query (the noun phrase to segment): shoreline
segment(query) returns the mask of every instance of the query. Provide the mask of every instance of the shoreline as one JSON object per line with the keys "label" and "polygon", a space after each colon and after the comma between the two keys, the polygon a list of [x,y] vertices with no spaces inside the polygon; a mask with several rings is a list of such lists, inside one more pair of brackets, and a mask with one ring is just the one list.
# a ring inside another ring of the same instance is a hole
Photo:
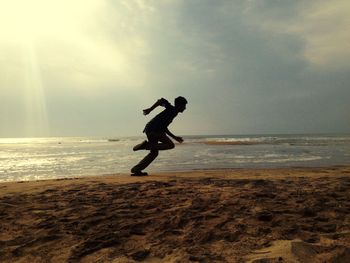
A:
{"label": "shoreline", "polygon": [[0,252],[3,262],[31,261],[36,262],[139,262],[261,262],[278,262],[280,257],[286,262],[321,262],[328,261],[348,262],[350,258],[350,166],[334,166],[330,167],[307,167],[260,169],[247,168],[203,170],[184,172],[160,172],[146,177],[133,177],[126,174],[16,182],[0,182]]}
{"label": "shoreline", "polygon": [[[144,176],[142,178],[158,176],[164,177],[165,176],[170,176],[176,174],[180,176],[191,175],[203,172],[211,172],[215,173],[219,172],[250,171],[273,171],[277,170],[281,171],[286,170],[303,170],[326,169],[332,169],[345,168],[350,167],[350,165],[343,164],[337,165],[313,166],[298,166],[276,167],[268,167],[270,166],[262,167],[244,167],[222,168],[195,168],[187,170],[176,170],[170,171],[164,170],[149,172],[149,176]],[[0,181],[0,188],[2,184],[21,183],[41,182],[48,181],[54,181],[77,180],[93,178],[96,179],[102,178],[101,179],[110,177],[127,176],[131,177],[129,172],[116,172],[116,173],[85,175],[84,176],[78,175],[73,175],[68,177],[54,178],[49,178],[30,180],[6,181]],[[140,178],[142,177],[133,177],[136,178]]]}

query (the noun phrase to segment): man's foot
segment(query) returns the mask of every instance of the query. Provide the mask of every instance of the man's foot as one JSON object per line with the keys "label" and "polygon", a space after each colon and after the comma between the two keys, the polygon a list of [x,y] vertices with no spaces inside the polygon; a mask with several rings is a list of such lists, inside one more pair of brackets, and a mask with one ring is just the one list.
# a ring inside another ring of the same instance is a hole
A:
{"label": "man's foot", "polygon": [[132,172],[131,175],[132,176],[147,176],[148,174],[148,173],[140,171],[134,171],[136,172]]}
{"label": "man's foot", "polygon": [[147,143],[148,143],[146,139],[145,141],[144,141],[141,143],[133,147],[133,151],[144,150],[146,150]]}

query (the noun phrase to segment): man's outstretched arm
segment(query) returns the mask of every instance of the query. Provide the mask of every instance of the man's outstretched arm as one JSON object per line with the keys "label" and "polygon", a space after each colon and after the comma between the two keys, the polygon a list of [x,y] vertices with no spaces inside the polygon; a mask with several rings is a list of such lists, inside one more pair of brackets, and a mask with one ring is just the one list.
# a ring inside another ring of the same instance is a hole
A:
{"label": "man's outstretched arm", "polygon": [[143,110],[143,114],[146,115],[147,115],[157,107],[160,106],[165,106],[166,104],[170,104],[169,103],[166,99],[162,98],[158,100],[151,106],[152,107]]}
{"label": "man's outstretched arm", "polygon": [[184,142],[183,141],[183,138],[178,136],[176,136],[170,132],[168,128],[167,128],[165,132],[167,133],[165,134],[167,134],[175,140],[179,142],[180,143]]}

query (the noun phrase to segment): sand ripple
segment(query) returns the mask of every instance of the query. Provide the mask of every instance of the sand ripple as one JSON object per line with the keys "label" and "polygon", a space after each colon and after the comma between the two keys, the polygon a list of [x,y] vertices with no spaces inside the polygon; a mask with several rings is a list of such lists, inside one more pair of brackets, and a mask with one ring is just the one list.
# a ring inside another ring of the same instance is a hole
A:
{"label": "sand ripple", "polygon": [[[321,262],[322,258],[334,262],[350,262],[350,178],[346,176],[315,178],[302,177],[271,180],[263,179],[220,179],[212,177],[202,178],[180,178],[164,182],[158,181],[125,184],[101,183],[74,185],[63,188],[56,186],[39,193],[6,195],[0,199],[0,248],[1,262],[132,262],[137,261],[160,262],[272,262]],[[281,244],[284,249],[279,255]]]}

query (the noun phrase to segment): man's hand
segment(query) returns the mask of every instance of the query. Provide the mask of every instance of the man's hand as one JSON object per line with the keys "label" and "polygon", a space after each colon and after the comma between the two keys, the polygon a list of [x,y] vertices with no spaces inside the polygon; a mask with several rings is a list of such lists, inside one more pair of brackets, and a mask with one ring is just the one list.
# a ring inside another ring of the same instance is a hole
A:
{"label": "man's hand", "polygon": [[144,109],[143,112],[144,115],[148,115],[152,110],[151,108],[146,108],[148,109]]}
{"label": "man's hand", "polygon": [[175,136],[174,138],[177,142],[182,143],[184,141],[182,137]]}

